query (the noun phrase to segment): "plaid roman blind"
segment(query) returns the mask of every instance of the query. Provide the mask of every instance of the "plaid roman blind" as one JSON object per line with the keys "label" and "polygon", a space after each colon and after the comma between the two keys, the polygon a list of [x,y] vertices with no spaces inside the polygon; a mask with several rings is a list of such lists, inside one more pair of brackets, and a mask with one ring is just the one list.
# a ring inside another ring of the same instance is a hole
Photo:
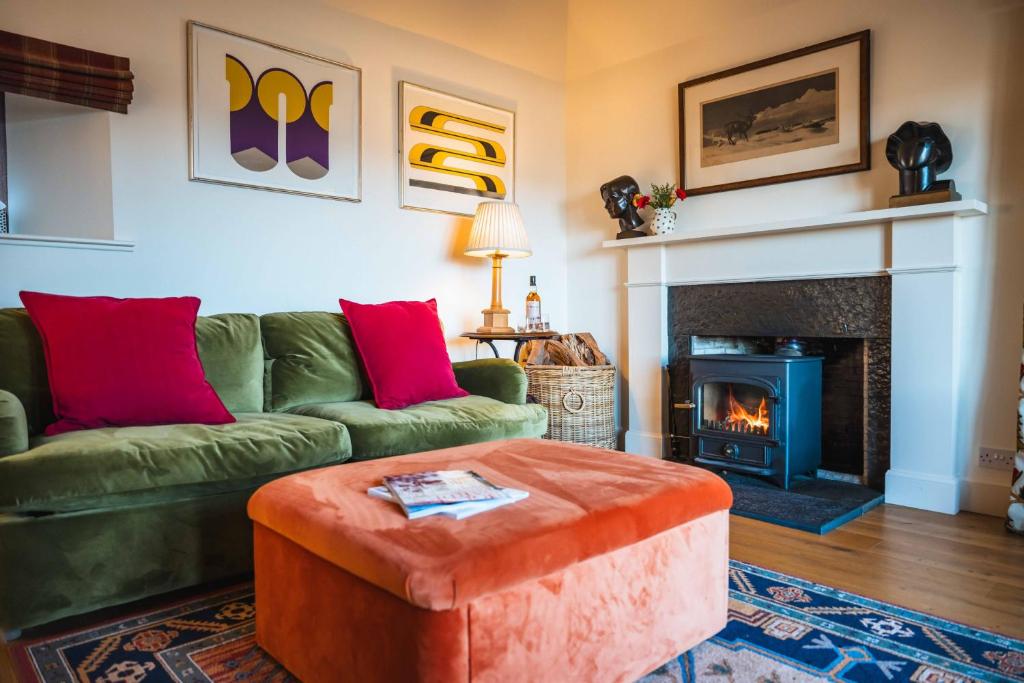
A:
{"label": "plaid roman blind", "polygon": [[115,56],[68,46],[0,30],[0,91],[27,95],[122,113],[126,113],[133,94],[133,79],[128,58]]}

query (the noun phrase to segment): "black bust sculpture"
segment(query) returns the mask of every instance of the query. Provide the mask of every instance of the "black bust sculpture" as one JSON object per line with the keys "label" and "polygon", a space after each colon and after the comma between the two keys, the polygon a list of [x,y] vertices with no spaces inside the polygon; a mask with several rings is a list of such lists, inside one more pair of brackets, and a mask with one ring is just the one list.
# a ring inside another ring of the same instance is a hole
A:
{"label": "black bust sculpture", "polygon": [[890,198],[890,206],[903,206],[912,204],[959,199],[952,180],[937,181],[936,176],[950,168],[952,161],[952,145],[938,123],[906,121],[887,139],[886,152],[887,161],[899,172],[899,195]]}
{"label": "black bust sculpture", "polygon": [[632,201],[635,195],[639,194],[639,187],[635,179],[627,175],[622,175],[603,184],[600,188],[600,193],[609,216],[619,220],[619,232],[615,239],[620,239],[646,236],[646,233],[637,229],[644,223]]}

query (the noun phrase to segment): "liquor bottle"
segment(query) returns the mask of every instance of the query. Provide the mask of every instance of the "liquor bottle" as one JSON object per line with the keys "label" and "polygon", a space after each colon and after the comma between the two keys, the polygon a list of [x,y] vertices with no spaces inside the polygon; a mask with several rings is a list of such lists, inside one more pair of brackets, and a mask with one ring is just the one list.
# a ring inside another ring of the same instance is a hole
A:
{"label": "liquor bottle", "polygon": [[526,297],[525,315],[527,331],[535,331],[540,330],[542,325],[541,306],[541,298],[537,291],[536,276],[530,275],[530,290]]}

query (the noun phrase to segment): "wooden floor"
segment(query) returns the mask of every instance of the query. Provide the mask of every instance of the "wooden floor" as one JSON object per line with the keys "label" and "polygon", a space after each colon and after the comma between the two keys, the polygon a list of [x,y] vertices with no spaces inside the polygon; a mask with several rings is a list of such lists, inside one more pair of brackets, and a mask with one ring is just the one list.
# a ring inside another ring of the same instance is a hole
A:
{"label": "wooden floor", "polygon": [[[968,513],[953,516],[883,505],[823,537],[735,516],[731,518],[731,554],[732,558],[1014,637],[1024,639],[1024,537],[1005,532],[1002,519]],[[7,649],[0,643],[0,683],[15,680]]]}
{"label": "wooden floor", "polygon": [[888,505],[884,505],[822,537],[736,516],[731,517],[731,554],[732,558],[1024,640],[1024,536],[1007,533],[1000,518],[969,513],[953,516]]}

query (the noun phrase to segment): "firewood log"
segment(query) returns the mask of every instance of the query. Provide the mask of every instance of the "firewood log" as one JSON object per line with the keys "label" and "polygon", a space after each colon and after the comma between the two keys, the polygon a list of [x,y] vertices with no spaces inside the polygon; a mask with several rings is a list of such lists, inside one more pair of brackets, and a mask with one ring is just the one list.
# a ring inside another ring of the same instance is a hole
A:
{"label": "firewood log", "polygon": [[568,366],[584,366],[587,364],[581,359],[565,344],[557,340],[547,340],[545,343],[545,349],[548,359],[547,365]]}
{"label": "firewood log", "polygon": [[548,361],[544,340],[533,340],[527,343],[526,348],[528,351],[526,354],[526,365],[545,365]]}
{"label": "firewood log", "polygon": [[585,364],[590,365],[590,360],[588,357],[588,350],[580,341],[575,334],[565,334],[556,339],[563,344],[577,357]]}
{"label": "firewood log", "polygon": [[593,337],[590,333],[584,332],[565,335],[560,338],[562,342],[569,346],[572,351],[588,365],[604,365],[608,364],[607,358],[601,351]]}
{"label": "firewood log", "polygon": [[585,345],[589,348],[594,360],[593,365],[605,365],[609,364],[608,358],[601,350],[595,339],[590,333],[585,332],[583,333],[578,333],[578,335]]}

